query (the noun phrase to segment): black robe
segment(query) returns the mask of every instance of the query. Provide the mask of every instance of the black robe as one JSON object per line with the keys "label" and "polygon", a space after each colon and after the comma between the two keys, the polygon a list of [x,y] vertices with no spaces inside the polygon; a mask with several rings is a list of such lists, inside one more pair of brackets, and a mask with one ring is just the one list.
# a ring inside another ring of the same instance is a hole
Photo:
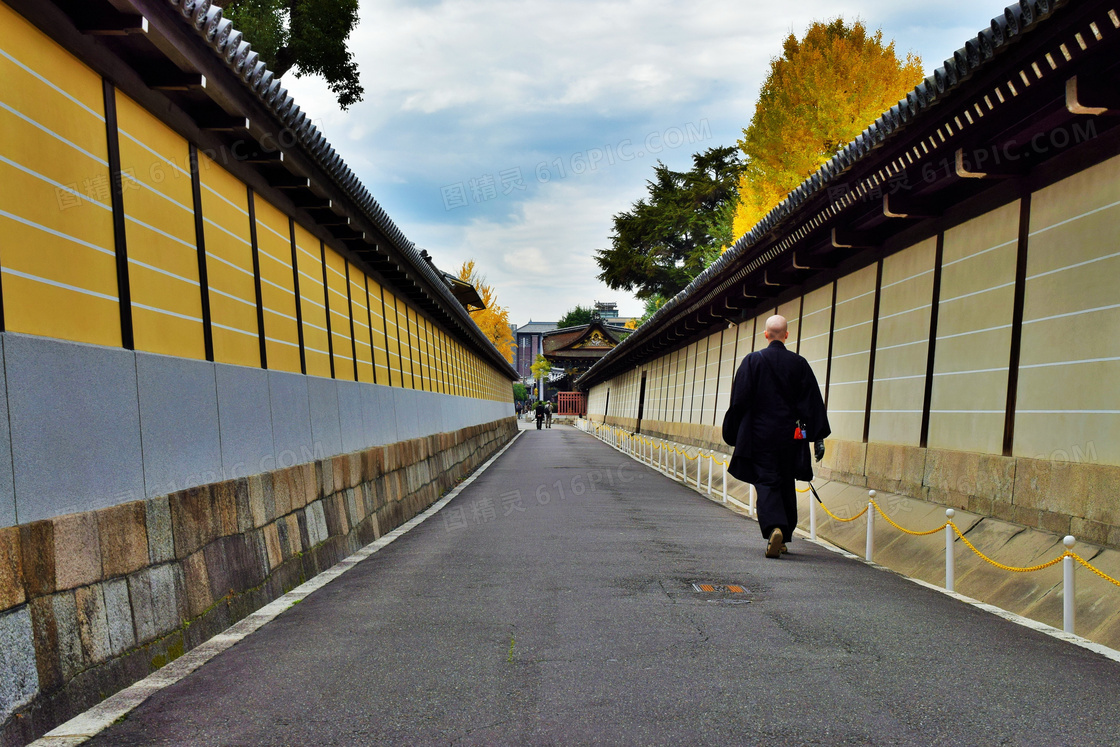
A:
{"label": "black robe", "polygon": [[[736,478],[753,484],[758,482],[758,465],[772,467],[781,463],[784,468],[786,452],[791,451],[796,420],[800,420],[806,429],[808,441],[813,442],[825,439],[831,432],[824,404],[816,378],[806,359],[788,350],[781,341],[772,341],[767,348],[751,353],[744,359],[735,376],[729,407],[723,422],[722,435],[725,442],[735,447],[728,472]],[[792,483],[792,471],[788,477]]]}

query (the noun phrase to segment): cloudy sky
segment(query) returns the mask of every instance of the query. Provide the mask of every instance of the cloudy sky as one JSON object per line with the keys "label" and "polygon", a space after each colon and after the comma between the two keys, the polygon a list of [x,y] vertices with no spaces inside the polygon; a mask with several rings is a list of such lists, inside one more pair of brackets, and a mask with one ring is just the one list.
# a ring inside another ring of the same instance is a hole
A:
{"label": "cloudy sky", "polygon": [[350,39],[366,91],[364,101],[343,113],[320,80],[285,76],[291,92],[409,238],[449,271],[473,257],[515,322],[554,321],[577,303],[617,301],[622,315],[641,315],[641,304],[626,292],[610,290],[596,278],[595,250],[608,246],[613,217],[644,195],[645,183],[658,159],[675,169],[687,169],[692,152],[736,142],[750,121],[760,85],[786,34],[803,32],[813,20],[858,18],[896,42],[897,52],[919,54],[928,74],[1003,9],[1003,4],[949,0],[934,4],[912,0],[798,0],[783,2],[747,0],[414,0],[361,0],[361,24]]}

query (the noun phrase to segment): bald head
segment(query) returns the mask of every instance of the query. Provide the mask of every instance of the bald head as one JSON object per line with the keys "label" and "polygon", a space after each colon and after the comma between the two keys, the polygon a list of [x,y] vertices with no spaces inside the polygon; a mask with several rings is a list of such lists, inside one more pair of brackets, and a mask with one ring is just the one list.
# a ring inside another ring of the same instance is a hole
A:
{"label": "bald head", "polygon": [[784,342],[788,336],[788,324],[786,318],[780,315],[773,315],[767,319],[764,337],[769,341],[780,341]]}

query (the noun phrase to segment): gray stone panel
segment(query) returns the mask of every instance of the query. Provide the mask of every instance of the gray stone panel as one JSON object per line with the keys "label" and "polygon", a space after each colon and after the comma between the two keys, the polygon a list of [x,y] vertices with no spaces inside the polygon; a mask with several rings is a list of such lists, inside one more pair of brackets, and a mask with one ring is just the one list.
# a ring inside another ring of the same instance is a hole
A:
{"label": "gray stone panel", "polygon": [[9,526],[18,523],[12,470],[10,433],[7,400],[5,389],[3,355],[3,335],[0,335],[0,527]]}
{"label": "gray stone panel", "polygon": [[25,523],[73,512],[90,510],[145,498],[135,357],[133,352],[10,333],[5,338],[5,364],[18,521]]}
{"label": "gray stone panel", "polygon": [[342,450],[347,453],[362,450],[371,445],[364,423],[363,400],[362,390],[365,385],[356,382],[344,381],[337,381],[338,406],[341,426]]}
{"label": "gray stone panel", "polygon": [[332,379],[310,376],[307,379],[313,442],[313,451],[317,458],[336,455],[342,453],[342,443],[337,382]]}
{"label": "gray stone panel", "polygon": [[286,467],[315,460],[308,395],[307,376],[277,371],[268,372],[274,446],[277,466]]}
{"label": "gray stone panel", "polygon": [[0,723],[4,722],[15,710],[29,702],[38,693],[39,683],[30,612],[28,606],[21,606],[13,611],[0,615]]}
{"label": "gray stone panel", "polygon": [[399,440],[406,440],[413,439],[420,436],[421,432],[418,409],[419,403],[418,391],[414,390],[402,390],[393,390],[396,395],[395,410]]}
{"label": "gray stone panel", "polygon": [[392,402],[393,389],[387,386],[379,385],[363,384],[361,390],[362,399],[363,421],[369,446],[378,446],[395,442],[397,438],[395,418]]}
{"label": "gray stone panel", "polygon": [[223,480],[223,469],[219,427],[217,391],[213,363],[138,352],[136,356],[136,370],[140,407],[140,420],[144,462],[145,489],[148,497],[168,494],[190,487]]}
{"label": "gray stone panel", "polygon": [[451,432],[458,430],[461,414],[455,397],[443,397],[440,402],[440,407],[442,415],[442,422],[444,431]]}
{"label": "gray stone panel", "polygon": [[228,479],[265,472],[275,468],[274,457],[273,428],[269,395],[269,372],[262,369],[222,364],[215,364],[215,371],[217,384],[219,417],[223,468]]}
{"label": "gray stone panel", "polygon": [[420,430],[420,435],[424,436],[444,432],[445,430],[443,414],[440,400],[442,399],[443,395],[431,392],[418,392],[417,410]]}

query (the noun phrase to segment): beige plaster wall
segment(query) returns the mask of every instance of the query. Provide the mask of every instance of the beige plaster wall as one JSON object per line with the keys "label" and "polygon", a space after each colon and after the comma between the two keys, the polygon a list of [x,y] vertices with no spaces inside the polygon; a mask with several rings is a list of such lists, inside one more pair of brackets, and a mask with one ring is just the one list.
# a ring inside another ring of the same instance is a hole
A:
{"label": "beige plaster wall", "polygon": [[1020,206],[1017,200],[945,232],[937,340],[928,443],[929,447],[1002,454]]}
{"label": "beige plaster wall", "polygon": [[862,440],[863,436],[867,383],[877,267],[869,266],[840,279],[837,288],[831,374],[828,390],[828,411],[834,439]]}
{"label": "beige plaster wall", "polygon": [[873,441],[919,445],[924,399],[936,248],[936,237],[917,245],[885,258],[880,293],[880,311],[876,350],[871,421],[868,438]]}
{"label": "beige plaster wall", "polygon": [[739,359],[736,353],[738,338],[738,329],[734,326],[722,331],[719,370],[719,387],[714,404],[714,425],[722,425],[723,417],[729,405],[732,386]]}
{"label": "beige plaster wall", "polygon": [[1016,407],[1014,455],[1047,459],[1066,454],[1095,452],[1095,460],[1120,465],[1120,416],[1117,412],[1120,387],[1120,250],[1116,231],[1120,218],[1120,156],[1035,193],[1032,199],[1019,380]]}
{"label": "beige plaster wall", "polygon": [[[776,313],[783,316],[787,319],[788,335],[787,348],[797,353],[798,347],[798,330],[800,325],[801,303],[801,298],[797,298],[783,304],[776,309]],[[765,319],[762,320],[764,326]]]}
{"label": "beige plaster wall", "polygon": [[806,295],[801,323],[801,340],[799,348],[800,354],[807,359],[815,375],[823,397],[825,393],[831,325],[832,300],[833,284],[829,284]]}

